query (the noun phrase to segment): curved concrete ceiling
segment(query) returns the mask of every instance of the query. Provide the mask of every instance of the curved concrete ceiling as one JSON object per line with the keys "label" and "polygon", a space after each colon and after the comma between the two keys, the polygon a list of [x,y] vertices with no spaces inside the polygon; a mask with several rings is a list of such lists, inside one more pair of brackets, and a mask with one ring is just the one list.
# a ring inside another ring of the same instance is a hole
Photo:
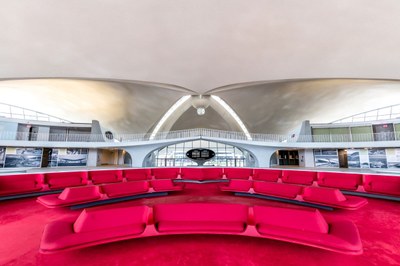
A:
{"label": "curved concrete ceiling", "polygon": [[257,80],[270,80],[300,78],[324,78],[341,77],[398,79],[400,66],[400,34],[400,2],[396,0],[347,0],[325,1],[316,0],[292,1],[255,0],[250,2],[237,0],[184,0],[168,1],[148,0],[144,1],[132,0],[105,1],[91,0],[45,0],[37,1],[22,0],[18,1],[1,1],[0,18],[0,78],[51,77],[96,78],[155,81],[183,86],[201,93],[222,85]]}
{"label": "curved concrete ceiling", "polygon": [[0,102],[25,108],[49,114],[75,122],[91,122],[91,120],[99,120],[102,125],[109,129],[122,133],[141,133],[148,132],[162,116],[178,99],[184,95],[192,94],[193,92],[176,86],[145,82],[113,81],[79,80],[57,79],[26,79],[24,80],[6,80],[0,81]]}
{"label": "curved concrete ceiling", "polygon": [[232,106],[240,117],[246,124],[251,133],[267,133],[284,134],[300,125],[302,121],[309,120],[313,123],[327,123],[355,114],[400,103],[400,81],[391,80],[333,79],[312,79],[310,80],[294,80],[251,82],[247,83],[230,85],[215,89],[207,93],[219,96]]}

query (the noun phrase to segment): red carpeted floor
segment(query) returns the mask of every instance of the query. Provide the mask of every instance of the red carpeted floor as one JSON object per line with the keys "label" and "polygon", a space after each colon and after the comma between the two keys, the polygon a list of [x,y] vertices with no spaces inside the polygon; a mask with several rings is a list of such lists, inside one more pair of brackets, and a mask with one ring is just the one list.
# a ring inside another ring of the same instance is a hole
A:
{"label": "red carpeted floor", "polygon": [[[350,256],[285,242],[247,237],[195,235],[155,237],[122,241],[79,250],[49,255],[38,254],[38,250],[43,228],[49,222],[67,216],[77,217],[81,211],[72,211],[67,208],[55,209],[48,209],[35,202],[34,198],[0,202],[0,265],[157,265],[318,265],[344,265],[348,266],[359,265],[400,265],[400,203],[370,199],[368,205],[356,211],[336,210],[332,212],[320,211],[325,215],[352,220],[358,226],[364,247],[364,254],[359,256]],[[184,193],[178,193],[165,197],[138,200],[119,204],[148,204],[182,202],[222,202],[282,206],[288,206],[294,208],[304,208],[290,205],[257,199],[235,197],[228,193],[219,192],[216,185],[203,185],[188,185]]]}

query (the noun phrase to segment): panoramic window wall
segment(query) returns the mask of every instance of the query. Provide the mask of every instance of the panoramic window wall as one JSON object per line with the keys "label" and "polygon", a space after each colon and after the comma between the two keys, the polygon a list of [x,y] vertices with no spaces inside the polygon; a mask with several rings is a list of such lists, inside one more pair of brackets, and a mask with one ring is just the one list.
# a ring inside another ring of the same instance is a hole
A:
{"label": "panoramic window wall", "polygon": [[203,140],[198,140],[187,142],[174,144],[155,151],[148,155],[144,163],[144,167],[190,167],[199,165],[196,161],[187,157],[186,154],[189,150],[196,149],[207,149],[212,150],[216,155],[212,158],[204,162],[203,166],[238,167],[251,167],[255,166],[255,161],[252,155],[247,151],[240,148],[225,144]]}

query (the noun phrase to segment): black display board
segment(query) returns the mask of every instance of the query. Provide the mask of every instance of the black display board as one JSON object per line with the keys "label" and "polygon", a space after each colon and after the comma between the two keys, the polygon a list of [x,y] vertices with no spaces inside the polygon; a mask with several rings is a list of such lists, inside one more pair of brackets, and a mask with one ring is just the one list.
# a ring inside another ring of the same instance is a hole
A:
{"label": "black display board", "polygon": [[202,149],[196,148],[198,149],[192,149],[186,152],[186,156],[191,159],[197,161],[205,161],[210,159],[214,157],[215,156],[215,152],[209,149]]}

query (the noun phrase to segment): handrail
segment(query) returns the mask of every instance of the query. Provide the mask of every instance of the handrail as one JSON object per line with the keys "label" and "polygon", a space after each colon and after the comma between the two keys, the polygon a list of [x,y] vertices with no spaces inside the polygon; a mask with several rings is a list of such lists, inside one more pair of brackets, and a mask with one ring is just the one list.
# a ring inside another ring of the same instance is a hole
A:
{"label": "handrail", "polygon": [[330,124],[343,123],[367,122],[373,121],[386,120],[399,119],[400,117],[400,104],[395,104],[397,105],[393,105],[375,109],[360,113],[353,115],[331,122]]}
{"label": "handrail", "polygon": [[3,117],[17,119],[29,120],[42,121],[52,122],[71,123],[71,121],[47,114],[29,109],[4,103],[0,103],[0,117]]}
{"label": "handrail", "polygon": [[281,143],[312,142],[364,142],[387,141],[393,141],[400,140],[400,132],[378,133],[330,135],[302,135],[298,136],[292,135],[266,134],[251,134],[252,140],[248,140],[247,136],[242,132],[236,132],[202,128],[191,129],[165,132],[160,132],[151,140],[149,139],[150,133],[138,133],[134,134],[118,133],[113,133],[113,139],[107,139],[103,134],[91,134],[87,133],[77,134],[67,134],[16,132],[0,132],[0,140],[25,141],[63,142],[133,142],[146,141],[168,140],[187,138],[205,137],[229,140],[239,140],[249,142],[277,142]]}

